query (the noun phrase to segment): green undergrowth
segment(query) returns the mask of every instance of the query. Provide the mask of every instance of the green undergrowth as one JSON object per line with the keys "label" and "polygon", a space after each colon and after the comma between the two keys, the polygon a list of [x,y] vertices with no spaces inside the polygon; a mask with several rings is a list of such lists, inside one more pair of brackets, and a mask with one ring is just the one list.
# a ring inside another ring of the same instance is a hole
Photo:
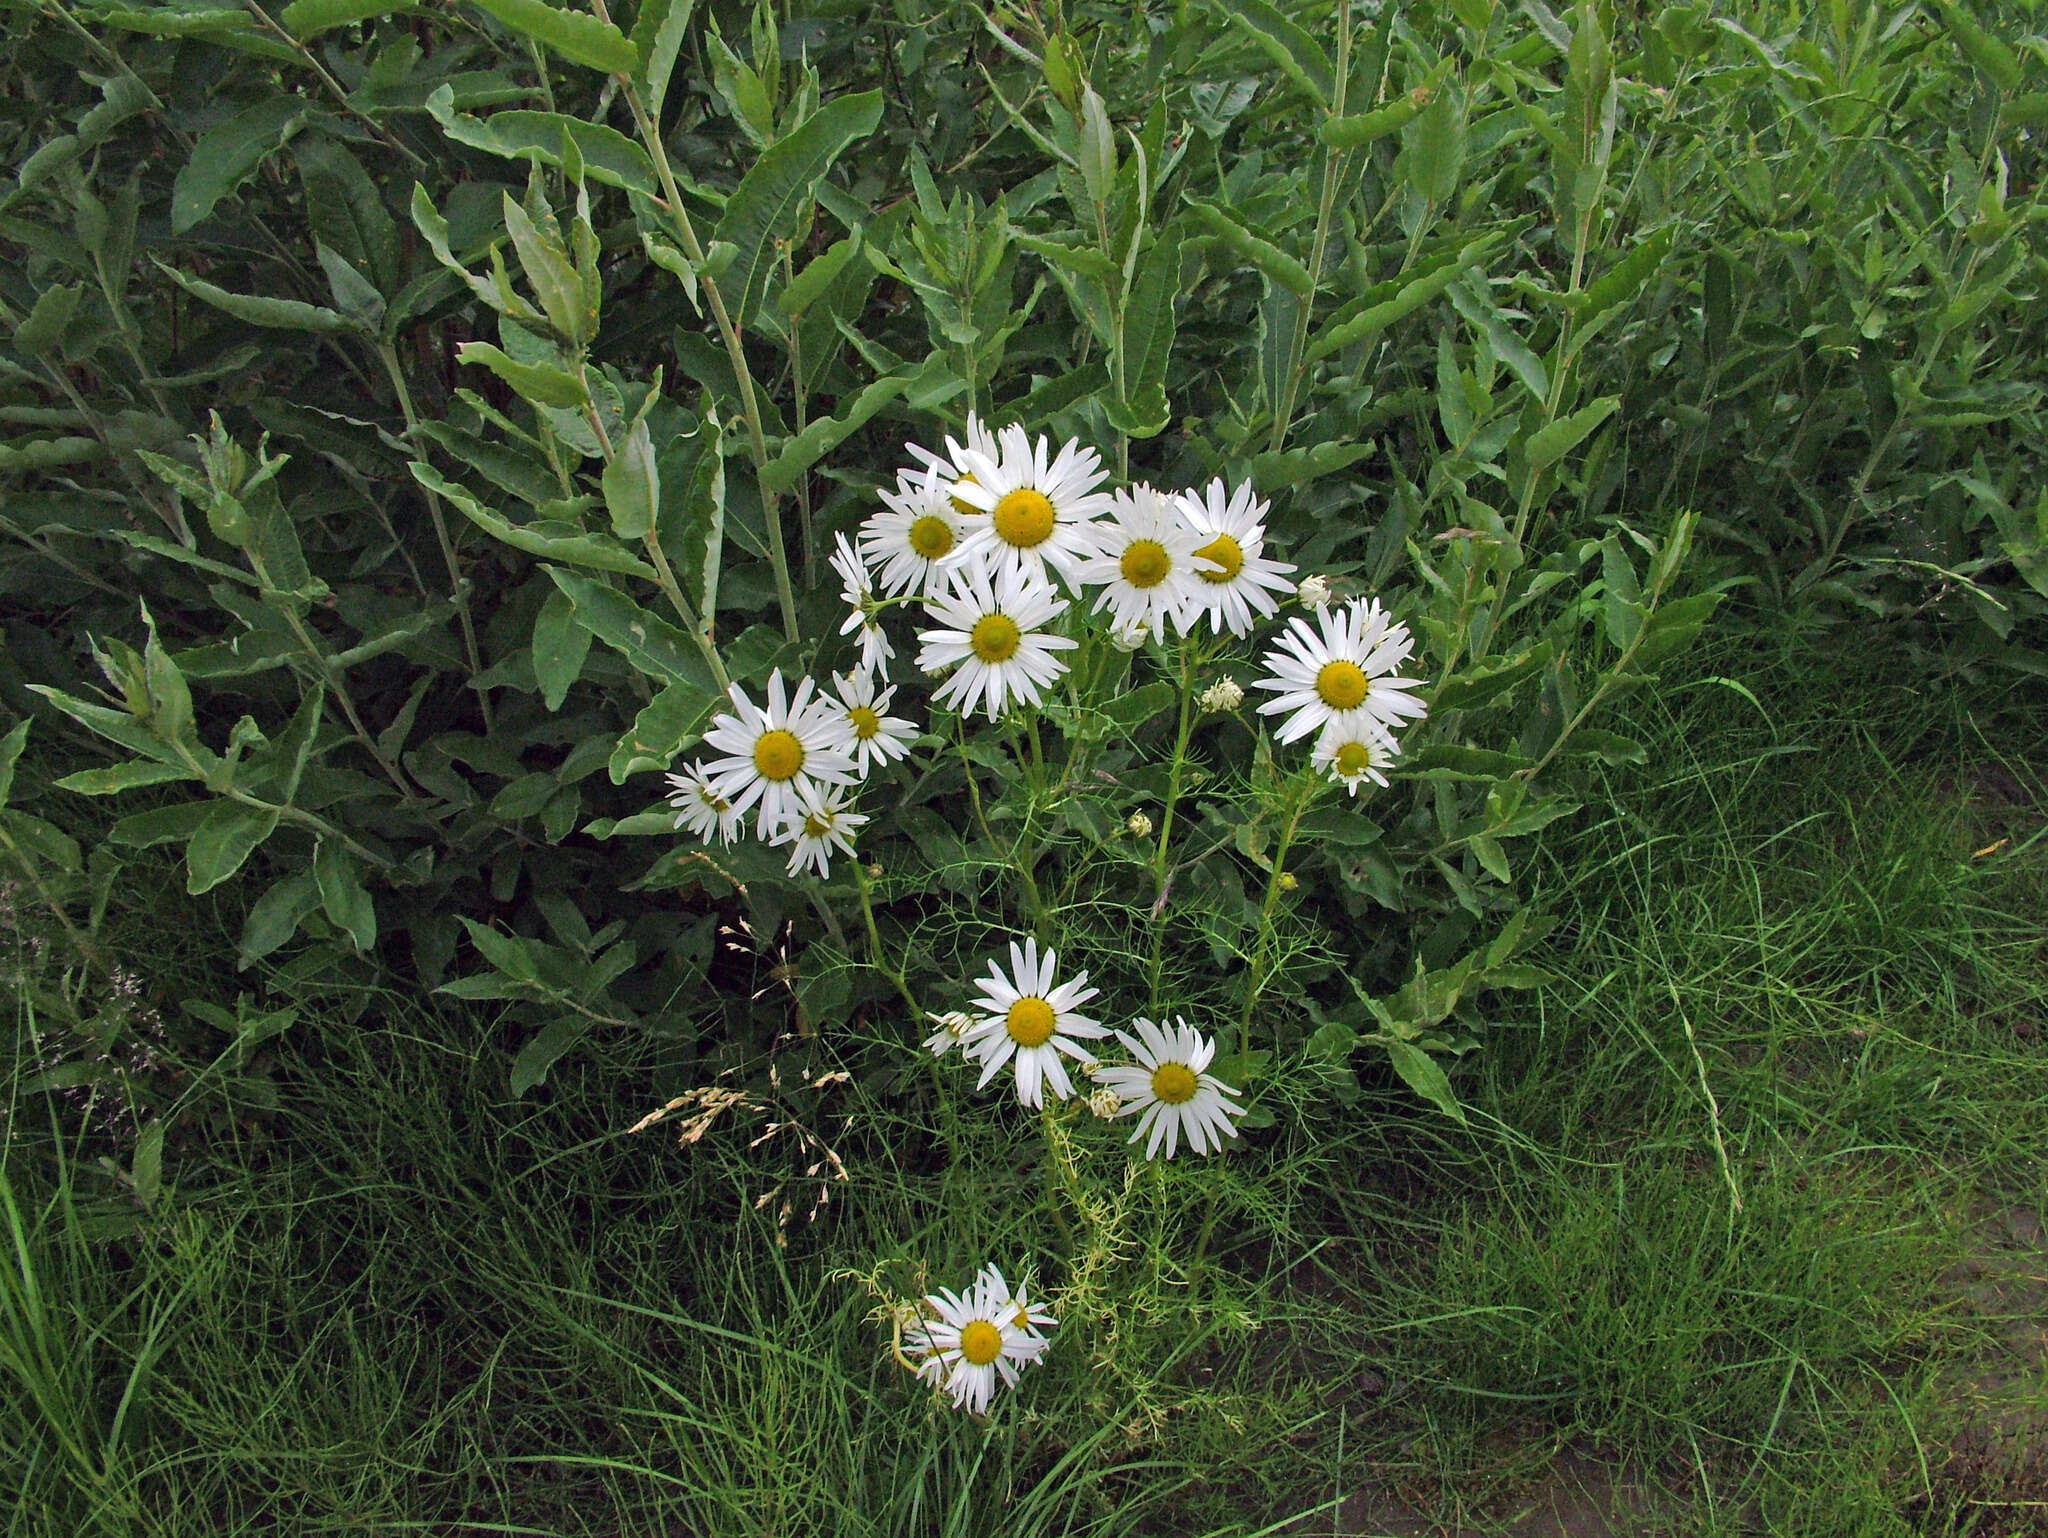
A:
{"label": "green undergrowth", "polygon": [[[2048,1122],[2048,886],[2038,701],[1979,681],[1905,690],[1876,658],[1784,657],[1726,643],[1701,672],[1631,709],[1654,768],[1617,770],[1531,878],[1560,925],[1549,943],[1556,982],[1523,1000],[1459,1084],[1472,1124],[1462,1129],[1382,1083],[1356,1105],[1314,1100],[1205,1170],[1088,1160],[1072,1205],[1122,1238],[1107,1254],[1068,1234],[1085,1270],[1039,1278],[1073,1299],[1046,1366],[978,1426],[918,1390],[894,1363],[861,1268],[892,1286],[958,1284],[976,1256],[1027,1259],[1056,1236],[991,1191],[1044,1178],[1031,1123],[1011,1109],[950,1125],[862,1082],[901,1057],[903,1023],[878,1016],[805,1048],[853,1077],[723,1109],[683,1144],[703,1098],[637,1135],[634,1121],[691,1088],[671,1042],[603,1040],[523,1103],[506,1094],[507,1035],[487,1010],[437,1010],[371,986],[297,983],[293,1023],[200,1093],[168,1138],[163,1189],[145,1213],[123,1183],[133,1134],[25,1085],[48,1019],[20,989],[0,1238],[0,1443],[21,1451],[8,1533],[1042,1534],[1359,1532],[1387,1501],[1483,1532],[1527,1504],[1561,1447],[1600,1459],[1643,1532],[1996,1533],[2012,1488],[1946,1477],[2000,1329],[1953,1281],[1990,1215],[2043,1206]],[[140,868],[105,929],[169,1022],[182,998],[256,994],[249,976],[152,940],[180,899],[151,897]],[[2015,1373],[1994,1410],[2039,1417],[2039,1385]],[[32,903],[14,896],[15,978],[39,932]]]}

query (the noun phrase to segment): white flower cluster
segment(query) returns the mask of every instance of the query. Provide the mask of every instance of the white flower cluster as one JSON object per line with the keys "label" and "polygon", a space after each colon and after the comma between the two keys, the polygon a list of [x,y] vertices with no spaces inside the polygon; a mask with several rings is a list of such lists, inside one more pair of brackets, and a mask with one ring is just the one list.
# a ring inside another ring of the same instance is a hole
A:
{"label": "white flower cluster", "polygon": [[[994,431],[970,414],[964,443],[947,437],[943,454],[909,444],[921,468],[901,470],[853,542],[840,534],[831,561],[849,611],[838,633],[858,639],[859,664],[824,690],[806,677],[788,694],[779,671],[770,678],[765,709],[732,685],[732,712],[717,714],[704,740],[722,755],[668,776],[678,828],[730,844],[753,811],[756,836],[790,850],[789,872],[827,875],[834,853],[852,853],[854,833],[869,819],[851,809],[852,786],[910,749],[917,725],[887,714],[895,692],[886,675],[896,651],[880,620],[891,602],[920,602],[929,624],[918,632],[916,666],[941,681],[932,700],[966,715],[1037,706],[1068,667],[1062,655],[1080,644],[1054,627],[1074,603],[1089,600],[1121,649],[1192,632],[1204,618],[1213,632],[1242,638],[1292,593],[1319,609],[1320,634],[1303,617],[1291,620],[1255,686],[1281,695],[1259,710],[1288,716],[1277,737],[1285,743],[1318,731],[1314,762],[1354,792],[1368,779],[1382,785],[1398,750],[1393,728],[1425,710],[1396,669],[1413,648],[1408,632],[1366,598],[1333,608],[1325,579],[1292,580],[1293,567],[1264,554],[1266,505],[1246,482],[1231,492],[1220,478],[1199,492],[1162,493],[1146,485],[1106,492],[1098,454],[1070,440],[1059,448],[1013,424]],[[1204,710],[1234,710],[1242,688],[1226,678],[1201,695]]]}
{"label": "white flower cluster", "polygon": [[924,1043],[938,1057],[956,1044],[983,1069],[977,1088],[984,1088],[1007,1066],[1013,1065],[1019,1102],[1041,1108],[1047,1091],[1062,1101],[1076,1092],[1063,1058],[1073,1059],[1102,1087],[1088,1097],[1091,1109],[1110,1101],[1114,1107],[1099,1116],[1140,1116],[1131,1143],[1149,1135],[1145,1158],[1176,1157],[1183,1135],[1194,1154],[1212,1153],[1238,1132],[1230,1119],[1246,1111],[1234,1098],[1241,1092],[1206,1072],[1215,1055],[1215,1043],[1181,1019],[1170,1024],[1138,1018],[1132,1022],[1135,1033],[1113,1032],[1136,1063],[1104,1066],[1081,1042],[1109,1037],[1113,1033],[1078,1009],[1100,993],[1089,985],[1086,970],[1055,986],[1058,954],[1028,937],[1021,946],[1012,941],[1007,974],[999,960],[990,960],[988,976],[977,980],[979,1018],[957,1011],[934,1018],[942,1028]]}
{"label": "white flower cluster", "polygon": [[919,1376],[948,1392],[956,1406],[977,1414],[987,1413],[1000,1376],[1003,1387],[1014,1387],[1021,1367],[1036,1362],[1049,1343],[1042,1329],[1058,1322],[1043,1306],[1030,1303],[1022,1287],[1012,1290],[994,1265],[988,1265],[960,1295],[945,1289],[924,1298],[907,1345],[920,1359],[915,1365]]}

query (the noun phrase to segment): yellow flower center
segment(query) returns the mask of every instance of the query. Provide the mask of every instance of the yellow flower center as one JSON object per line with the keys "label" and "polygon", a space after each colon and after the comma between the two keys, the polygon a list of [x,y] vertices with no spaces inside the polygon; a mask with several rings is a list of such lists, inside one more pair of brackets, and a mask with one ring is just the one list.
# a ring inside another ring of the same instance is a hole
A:
{"label": "yellow flower center", "polygon": [[877,711],[865,705],[855,705],[848,708],[847,715],[856,737],[861,740],[873,739],[881,730],[881,719]]}
{"label": "yellow flower center", "polygon": [[1338,748],[1334,758],[1334,766],[1339,774],[1349,777],[1359,774],[1373,766],[1373,756],[1370,748],[1362,742],[1348,741]]}
{"label": "yellow flower center", "polygon": [[1021,633],[1017,624],[1006,615],[996,613],[984,616],[975,623],[970,634],[970,643],[975,656],[983,662],[991,664],[1003,662],[1015,656],[1021,644]]}
{"label": "yellow flower center", "polygon": [[1006,494],[998,501],[993,513],[993,526],[997,536],[1011,546],[1028,549],[1043,543],[1053,532],[1056,520],[1052,503],[1042,492],[1028,488],[1019,488]]}
{"label": "yellow flower center", "polygon": [[1000,1329],[989,1321],[977,1319],[969,1322],[960,1329],[960,1351],[966,1362],[976,1366],[984,1366],[992,1363],[1001,1355],[1002,1337]]}
{"label": "yellow flower center", "polygon": [[804,835],[814,839],[823,838],[831,832],[833,824],[830,818],[811,811],[806,815],[803,827]]}
{"label": "yellow flower center", "polygon": [[1367,676],[1356,663],[1339,659],[1324,664],[1316,674],[1315,687],[1318,697],[1331,709],[1340,711],[1354,709],[1365,700],[1369,686]]}
{"label": "yellow flower center", "polygon": [[805,760],[805,748],[796,735],[785,729],[774,729],[763,734],[757,741],[752,755],[758,772],[767,779],[780,782],[789,780],[799,772]]}
{"label": "yellow flower center", "polygon": [[1026,995],[1015,1001],[1007,1010],[1006,1025],[1009,1037],[1021,1047],[1032,1048],[1044,1045],[1054,1034],[1056,1019],[1055,1011],[1044,998]]}
{"label": "yellow flower center", "polygon": [[950,553],[954,543],[953,530],[945,519],[935,514],[927,514],[915,520],[908,530],[908,544],[917,555],[927,560],[936,560]]}
{"label": "yellow flower center", "polygon": [[1234,537],[1222,532],[1196,551],[1196,555],[1212,562],[1221,567],[1220,571],[1201,570],[1200,574],[1203,581],[1217,585],[1228,583],[1238,575],[1244,563],[1243,550]]}
{"label": "yellow flower center", "polygon": [[983,510],[964,500],[957,495],[957,487],[964,484],[979,485],[973,473],[963,473],[954,483],[956,490],[950,498],[952,507],[963,515],[975,515]]}
{"label": "yellow flower center", "polygon": [[1182,1104],[1192,1099],[1197,1091],[1197,1077],[1189,1067],[1181,1063],[1170,1062],[1159,1065],[1153,1072],[1151,1080],[1152,1093],[1157,1100],[1170,1105]]}
{"label": "yellow flower center", "polygon": [[1171,569],[1171,559],[1164,547],[1158,542],[1150,539],[1141,539],[1132,542],[1125,550],[1120,561],[1121,574],[1126,582],[1135,588],[1148,589],[1164,581]]}

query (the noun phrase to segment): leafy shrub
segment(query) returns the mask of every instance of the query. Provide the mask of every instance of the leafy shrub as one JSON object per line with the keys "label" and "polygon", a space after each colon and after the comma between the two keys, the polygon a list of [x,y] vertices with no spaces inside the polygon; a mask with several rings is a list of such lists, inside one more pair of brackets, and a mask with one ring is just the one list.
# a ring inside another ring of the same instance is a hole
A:
{"label": "leafy shrub", "polygon": [[[1126,1015],[1182,1007],[1232,1028],[1237,1076],[1304,1093],[1367,1044],[1454,1115],[1444,1062],[1481,1042],[1491,989],[1522,985],[1545,920],[1526,906],[1517,842],[1574,810],[1585,764],[1641,760],[1597,713],[1684,649],[1728,589],[1790,611],[1965,609],[1976,652],[2028,666],[2044,575],[2025,489],[2034,401],[2011,342],[2026,320],[2033,60],[1960,13],[1791,17],[1457,3],[1296,15],[1250,0],[1188,7],[1157,31],[1144,14],[791,16],[649,0],[628,22],[516,0],[416,11],[302,0],[278,13],[51,4],[18,28],[14,188],[0,217],[7,372],[10,691],[52,728],[87,727],[105,761],[59,783],[124,801],[105,848],[183,847],[190,892],[249,881],[239,959],[304,976],[400,962],[424,985],[513,1003],[520,1094],[592,1031],[647,1031],[672,1042],[677,1080],[758,1068],[776,1038],[864,1018],[906,1043],[1012,933],[1085,957]],[[1273,547],[1344,597],[1374,595],[1414,629],[1429,708],[1366,817],[1302,809],[1254,720],[1194,705],[1252,652],[1093,645],[1084,686],[992,730],[950,721],[901,677],[927,735],[862,803],[857,860],[813,881],[758,844],[713,854],[678,836],[660,779],[710,728],[726,688],[850,669],[834,545],[866,519],[910,440],[934,443],[975,417],[1093,446],[1122,485],[1250,485],[1270,502]],[[1715,543],[1708,580],[1685,575],[1699,530]],[[1912,328],[1903,362],[1877,356],[1892,327]]]}

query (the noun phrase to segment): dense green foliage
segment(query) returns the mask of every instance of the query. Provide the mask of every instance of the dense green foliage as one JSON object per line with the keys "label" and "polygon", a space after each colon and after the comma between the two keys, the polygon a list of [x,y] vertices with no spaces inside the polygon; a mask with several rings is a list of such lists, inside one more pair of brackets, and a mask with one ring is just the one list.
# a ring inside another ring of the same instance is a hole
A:
{"label": "dense green foliage", "polygon": [[[1877,825],[1914,848],[1837,870],[1823,854],[1752,903],[1759,971],[1729,937],[1770,832],[1690,745],[1699,718],[1753,766],[1847,728],[1755,659],[1825,643],[1881,648],[1891,687],[2031,688],[2048,668],[2038,185],[2048,72],[2034,6],[1507,3],[999,7],[455,4],[14,1],[0,117],[0,691],[18,722],[0,747],[0,859],[22,915],[19,1109],[58,1095],[118,1113],[54,1135],[60,1176],[7,1170],[18,1263],[0,1279],[0,1364],[35,1391],[36,1488],[120,1523],[479,1520],[574,1532],[593,1490],[639,1512],[668,1492],[709,1532],[780,1499],[770,1530],[976,1531],[1090,1530],[1156,1509],[1171,1530],[1284,1506],[1240,1443],[1331,1434],[1314,1364],[1364,1351],[1413,1393],[1524,1396],[1560,1426],[1691,1449],[1709,1484],[1827,1532],[1772,1453],[1847,1466],[1823,1401],[1874,1414],[1865,1368],[1929,1349],[1924,1293],[1955,1237],[1933,1210],[1982,1166],[1905,1087],[1922,1058],[1886,1035],[1871,1129],[1808,1118],[1760,1067],[1962,970],[1948,1024],[2041,982],[1948,903],[1976,889],[1944,823]],[[1189,711],[1203,679],[1256,677],[1255,648],[1084,650],[1079,684],[1008,730],[969,728],[905,686],[926,736],[865,803],[858,863],[799,880],[776,851],[679,839],[658,775],[696,748],[726,685],[849,665],[832,553],[918,443],[959,433],[970,413],[1093,445],[1121,482],[1255,484],[1279,554],[1408,622],[1431,710],[1375,798],[1307,809],[1256,715]],[[1048,1117],[1038,1133],[1065,1191],[1005,1191],[1027,1120],[962,1095],[911,1052],[1000,942],[1028,928],[1089,968],[1121,1013],[1186,1008],[1218,1028],[1255,1105],[1251,1156],[1124,1177],[1117,1128]],[[952,1281],[998,1249],[1055,1257],[1073,1346],[1036,1422],[868,1425],[859,1397],[884,1384],[867,1297]],[[1392,1158],[1461,1207],[1426,1274],[1333,1234],[1392,1234],[1408,1192],[1346,1171]],[[620,1128],[675,1097],[706,1117],[676,1211]],[[232,1442],[266,1395],[322,1424],[314,1474],[289,1476],[275,1425],[195,1475],[182,1448]],[[1870,1139],[1940,1153],[1925,1221],[1886,1230]],[[384,1326],[334,1323],[371,1307],[423,1313],[430,1366],[401,1370]],[[391,1177],[406,1194],[298,1230],[296,1208]],[[214,1296],[232,1266],[290,1323],[279,1342]],[[1806,1263],[1837,1224],[1898,1290],[1862,1298],[1853,1262]],[[673,1268],[713,1228],[749,1236],[723,1281]],[[457,1293],[407,1248],[497,1251]],[[515,1467],[562,1483],[543,1517],[497,1488]],[[531,1308],[552,1361],[506,1361],[512,1314]],[[134,1291],[94,1274],[92,1244],[122,1243]],[[1748,712],[1828,724],[1751,743]],[[501,1382],[514,1418],[501,1445],[480,1431]],[[1841,1160],[1814,1199],[1789,1165]],[[257,1357],[256,1390],[202,1364]],[[360,1403],[312,1393],[327,1359]],[[599,1384],[548,1403],[551,1370]],[[64,1333],[103,1308],[119,1339]],[[191,979],[143,1002],[135,975]],[[448,1476],[408,1494],[408,1459]]]}

